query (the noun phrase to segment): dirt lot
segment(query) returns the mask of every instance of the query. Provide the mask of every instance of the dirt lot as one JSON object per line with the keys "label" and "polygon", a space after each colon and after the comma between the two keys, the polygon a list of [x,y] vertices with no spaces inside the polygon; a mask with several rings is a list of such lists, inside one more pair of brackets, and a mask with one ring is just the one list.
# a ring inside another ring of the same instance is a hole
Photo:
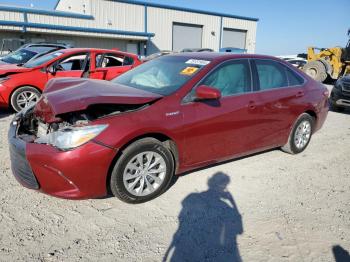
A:
{"label": "dirt lot", "polygon": [[[304,153],[294,156],[275,150],[237,160],[189,174],[180,178],[167,192],[157,199],[148,203],[139,205],[127,205],[113,198],[78,201],[62,200],[26,189],[19,185],[11,174],[7,142],[7,128],[12,116],[1,114],[0,119],[0,165],[0,261],[159,261],[171,258],[175,261],[192,261],[196,259],[211,261],[253,261],[334,261],[332,248],[338,245],[349,252],[350,245],[350,113],[338,113],[330,112],[324,128],[314,136],[308,148]],[[219,245],[224,246],[223,253],[216,252]],[[236,255],[232,254],[231,250],[236,250]]]}

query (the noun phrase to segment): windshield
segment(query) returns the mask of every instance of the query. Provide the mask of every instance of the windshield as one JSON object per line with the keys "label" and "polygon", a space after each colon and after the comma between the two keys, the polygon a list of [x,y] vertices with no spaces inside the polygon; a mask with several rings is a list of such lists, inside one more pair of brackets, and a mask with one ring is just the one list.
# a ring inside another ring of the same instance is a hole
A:
{"label": "windshield", "polygon": [[25,49],[20,49],[18,50],[13,52],[7,55],[0,59],[3,61],[10,64],[22,64],[27,62],[28,61],[38,53],[36,52]]}
{"label": "windshield", "polygon": [[112,82],[128,86],[162,95],[169,95],[177,90],[209,63],[211,61],[204,60],[190,59],[186,57],[166,56],[150,61],[135,68],[112,80]]}
{"label": "windshield", "polygon": [[60,52],[53,52],[55,53],[50,53],[28,62],[23,65],[25,67],[29,68],[33,68],[39,66],[40,66],[53,59],[62,55],[64,53]]}

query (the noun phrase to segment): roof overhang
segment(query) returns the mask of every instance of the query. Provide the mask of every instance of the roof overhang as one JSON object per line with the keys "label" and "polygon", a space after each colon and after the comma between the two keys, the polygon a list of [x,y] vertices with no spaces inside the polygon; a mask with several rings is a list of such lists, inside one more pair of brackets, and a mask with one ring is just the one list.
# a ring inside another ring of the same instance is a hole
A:
{"label": "roof overhang", "polygon": [[168,5],[152,3],[144,1],[130,0],[109,0],[107,1],[112,1],[130,4],[137,5],[160,8],[165,9],[181,11],[186,12],[203,14],[216,16],[223,17],[239,19],[258,22],[259,20],[258,18],[248,17],[222,13],[217,12],[207,11],[196,9],[179,7]]}
{"label": "roof overhang", "polygon": [[53,30],[58,30],[75,32],[92,33],[96,33],[116,35],[129,36],[149,38],[153,37],[156,35],[154,33],[138,32],[118,30],[109,29],[95,28],[79,27],[48,24],[35,23],[18,21],[8,21],[0,20],[0,25],[3,26],[10,26],[21,27],[25,29],[30,28],[44,29]]}

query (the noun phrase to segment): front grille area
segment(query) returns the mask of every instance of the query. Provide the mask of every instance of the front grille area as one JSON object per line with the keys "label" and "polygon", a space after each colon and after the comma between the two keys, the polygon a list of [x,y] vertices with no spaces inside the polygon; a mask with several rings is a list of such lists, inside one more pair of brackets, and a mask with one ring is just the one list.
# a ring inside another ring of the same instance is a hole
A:
{"label": "front grille area", "polygon": [[37,180],[26,158],[25,152],[26,150],[26,142],[17,137],[16,138],[16,134],[17,126],[11,123],[11,126],[8,135],[9,148],[10,152],[11,166],[12,171],[15,177],[25,186],[31,189],[39,189],[39,185]]}
{"label": "front grille area", "polygon": [[343,82],[343,86],[342,84],[343,88],[343,91],[348,92],[350,92],[350,82]]}

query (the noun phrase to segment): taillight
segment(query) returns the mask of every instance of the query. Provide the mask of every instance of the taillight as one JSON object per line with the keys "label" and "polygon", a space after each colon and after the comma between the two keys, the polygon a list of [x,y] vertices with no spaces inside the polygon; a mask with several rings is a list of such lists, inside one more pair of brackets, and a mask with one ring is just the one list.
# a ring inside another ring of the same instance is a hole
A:
{"label": "taillight", "polygon": [[323,93],[323,94],[325,97],[329,97],[329,93],[330,94],[328,89],[325,89]]}

